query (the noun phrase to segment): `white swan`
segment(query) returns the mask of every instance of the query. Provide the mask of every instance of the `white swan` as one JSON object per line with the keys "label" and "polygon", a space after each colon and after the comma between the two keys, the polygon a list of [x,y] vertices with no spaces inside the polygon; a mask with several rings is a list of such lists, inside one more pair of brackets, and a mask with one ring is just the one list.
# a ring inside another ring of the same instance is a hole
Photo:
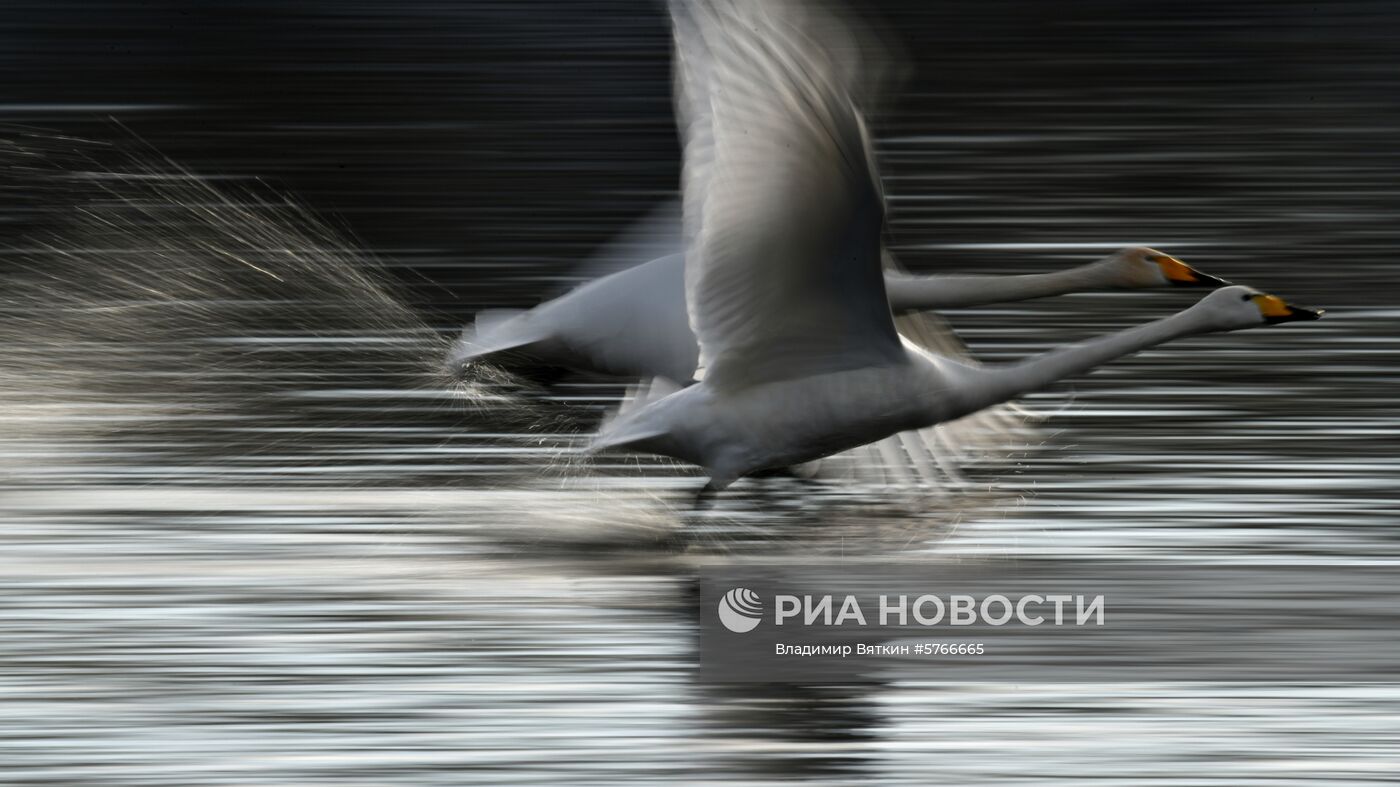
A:
{"label": "white swan", "polygon": [[[588,281],[562,296],[528,310],[486,310],[455,344],[447,361],[452,372],[460,372],[467,363],[487,362],[529,375],[532,369],[560,368],[632,379],[663,377],[684,385],[692,381],[700,349],[689,323],[685,305],[684,254],[676,252]],[[913,275],[897,271],[886,251],[885,284],[891,308],[897,313],[987,305],[1093,290],[1175,287],[1218,287],[1229,283],[1194,269],[1173,256],[1145,247],[1129,247],[1089,264],[1049,273],[1005,276],[991,275]]]}
{"label": "white swan", "polygon": [[1018,396],[1124,355],[1183,336],[1320,316],[1246,287],[1223,287],[1177,315],[1015,364],[984,367],[930,354],[901,341],[893,325],[882,272],[880,238],[885,209],[862,118],[852,98],[859,71],[843,58],[844,30],[791,3],[713,0],[672,4],[679,92],[678,111],[685,133],[686,297],[705,372],[700,382],[611,421],[591,445],[596,450],[620,447],[671,456],[706,468],[710,493],[754,472],[795,465],[906,431],[941,423]]}

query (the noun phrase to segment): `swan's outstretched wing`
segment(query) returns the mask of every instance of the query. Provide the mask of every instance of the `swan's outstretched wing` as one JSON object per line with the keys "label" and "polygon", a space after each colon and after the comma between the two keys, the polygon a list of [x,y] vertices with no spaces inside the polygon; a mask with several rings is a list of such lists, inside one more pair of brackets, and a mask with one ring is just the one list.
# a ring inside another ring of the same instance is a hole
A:
{"label": "swan's outstretched wing", "polygon": [[686,292],[691,323],[699,340],[707,384],[718,387],[733,387],[905,360],[887,305],[881,268],[880,240],[885,208],[861,115],[853,100],[859,54],[851,37],[831,19],[787,0],[676,0],[672,4],[676,41],[678,113],[685,136],[684,223],[687,243]]}

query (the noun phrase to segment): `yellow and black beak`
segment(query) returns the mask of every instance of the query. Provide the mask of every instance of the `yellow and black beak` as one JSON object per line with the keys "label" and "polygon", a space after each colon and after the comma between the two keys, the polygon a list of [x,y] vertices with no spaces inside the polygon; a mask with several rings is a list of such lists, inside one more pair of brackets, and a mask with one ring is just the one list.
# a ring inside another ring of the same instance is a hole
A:
{"label": "yellow and black beak", "polygon": [[1159,266],[1168,282],[1173,286],[1182,287],[1204,287],[1217,288],[1229,285],[1230,282],[1198,271],[1181,261],[1169,255],[1161,254],[1152,258]]}
{"label": "yellow and black beak", "polygon": [[1266,322],[1270,324],[1304,320],[1318,320],[1324,312],[1291,305],[1276,296],[1264,294],[1255,294],[1251,299],[1259,309]]}

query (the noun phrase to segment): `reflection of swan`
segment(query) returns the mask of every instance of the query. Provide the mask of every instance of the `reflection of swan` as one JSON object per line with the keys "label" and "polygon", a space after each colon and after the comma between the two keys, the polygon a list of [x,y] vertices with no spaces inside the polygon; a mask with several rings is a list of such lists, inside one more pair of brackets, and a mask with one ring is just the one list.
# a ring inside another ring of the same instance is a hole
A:
{"label": "reflection of swan", "polygon": [[1179,337],[1319,316],[1248,288],[1227,286],[1171,317],[1015,364],[983,368],[923,352],[900,341],[891,318],[881,267],[880,237],[885,208],[861,115],[851,98],[859,75],[838,57],[845,33],[809,11],[782,3],[714,2],[674,5],[679,113],[685,133],[686,300],[701,349],[702,382],[614,419],[593,443],[595,448],[621,447],[672,456],[707,468],[710,492],[756,471],[792,465],[977,411],[1136,351]]}
{"label": "reflection of swan", "polygon": [[[682,384],[692,381],[699,350],[685,311],[684,254],[677,252],[599,278],[528,311],[493,310],[482,313],[455,346],[450,361],[453,367],[479,360],[518,369],[535,366],[564,368],[635,379],[661,376]],[[1052,273],[1009,276],[981,275],[916,276],[888,270],[884,277],[891,308],[897,313],[1000,303],[1098,289],[1179,286],[1220,286],[1227,282],[1199,272],[1167,254],[1134,246],[1092,263]],[[957,341],[948,333],[944,341]]]}

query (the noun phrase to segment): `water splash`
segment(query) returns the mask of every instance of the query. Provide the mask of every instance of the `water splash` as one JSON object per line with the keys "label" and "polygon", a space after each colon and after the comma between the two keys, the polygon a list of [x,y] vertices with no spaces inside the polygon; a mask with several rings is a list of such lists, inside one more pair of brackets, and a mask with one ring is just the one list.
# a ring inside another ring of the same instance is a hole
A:
{"label": "water splash", "polygon": [[[258,184],[233,184],[199,176],[132,139],[113,144],[29,132],[0,141],[0,165],[6,192],[24,199],[28,233],[5,243],[8,274],[0,301],[0,403],[7,476],[24,476],[38,453],[47,467],[63,456],[119,455],[130,465],[202,446],[222,452],[275,449],[262,434],[260,449],[237,426],[252,416],[291,415],[316,399],[307,393],[352,387],[428,391],[436,385],[432,371],[444,342],[406,303],[375,258],[302,204]],[[178,440],[193,429],[217,432],[212,440]]]}

